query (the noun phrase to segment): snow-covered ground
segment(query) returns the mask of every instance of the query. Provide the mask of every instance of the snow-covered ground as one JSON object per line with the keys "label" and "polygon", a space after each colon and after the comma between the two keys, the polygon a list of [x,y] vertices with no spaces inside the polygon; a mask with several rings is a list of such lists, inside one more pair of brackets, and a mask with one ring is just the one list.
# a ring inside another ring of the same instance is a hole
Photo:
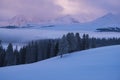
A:
{"label": "snow-covered ground", "polygon": [[75,52],[71,54],[67,54],[62,57],[64,58],[56,57],[42,61],[30,64],[14,66],[8,67],[0,68],[0,80],[120,80],[120,45],[116,45],[118,46],[112,46],[99,48],[87,50],[79,52]]}

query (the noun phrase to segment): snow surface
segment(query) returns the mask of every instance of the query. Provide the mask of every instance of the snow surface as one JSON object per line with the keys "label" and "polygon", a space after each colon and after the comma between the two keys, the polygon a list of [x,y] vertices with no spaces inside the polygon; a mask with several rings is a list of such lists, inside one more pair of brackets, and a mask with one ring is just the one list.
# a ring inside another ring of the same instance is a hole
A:
{"label": "snow surface", "polygon": [[79,52],[75,52],[71,54],[67,54],[62,57],[64,58],[56,57],[42,61],[30,64],[22,65],[7,67],[0,68],[0,80],[120,80],[120,45],[115,46],[105,47],[100,48],[92,49]]}

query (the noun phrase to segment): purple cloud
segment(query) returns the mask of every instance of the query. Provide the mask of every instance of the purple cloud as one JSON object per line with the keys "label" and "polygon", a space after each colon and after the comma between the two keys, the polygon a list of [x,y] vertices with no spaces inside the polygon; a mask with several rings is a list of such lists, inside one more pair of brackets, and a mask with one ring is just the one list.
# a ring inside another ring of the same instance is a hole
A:
{"label": "purple cloud", "polygon": [[62,9],[62,8],[57,5],[56,5],[50,0],[34,0],[36,1],[30,0],[0,0],[0,6],[1,4],[0,9],[0,16],[6,17],[10,18],[17,15],[22,15],[30,17],[34,17],[45,18],[49,18],[58,16],[60,12]]}
{"label": "purple cloud", "polygon": [[73,16],[81,21],[83,21],[83,22],[92,20],[107,13],[120,13],[120,10],[118,9],[120,6],[119,0],[0,0],[0,20],[5,19],[9,19],[17,15],[23,15],[27,17],[34,18],[32,19],[36,18],[45,20],[46,19],[50,19],[55,18],[59,16],[67,15],[68,14]]}

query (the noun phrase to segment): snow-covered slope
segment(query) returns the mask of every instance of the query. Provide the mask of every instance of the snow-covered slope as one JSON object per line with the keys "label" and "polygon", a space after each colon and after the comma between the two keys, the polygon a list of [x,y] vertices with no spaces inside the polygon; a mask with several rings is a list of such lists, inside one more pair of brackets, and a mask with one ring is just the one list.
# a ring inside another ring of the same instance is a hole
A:
{"label": "snow-covered slope", "polygon": [[[55,29],[60,30],[69,30],[74,28],[74,30],[91,30],[95,31],[97,28],[110,27],[120,27],[120,15],[118,14],[113,14],[109,13],[105,15],[96,19],[97,20],[90,21],[92,22],[81,23],[77,20],[71,16],[69,15],[62,16],[55,19],[47,20],[43,20],[35,18],[34,19],[30,18],[29,19],[24,16],[16,16],[11,19],[10,18],[9,25],[11,25],[23,26],[27,28],[29,28],[27,27],[32,26],[32,28],[38,28],[42,29],[40,28],[48,29],[57,30]],[[48,26],[50,25],[55,25],[52,27],[45,27],[43,26]],[[2,25],[3,23],[2,21],[2,24],[0,20],[0,22]]]}
{"label": "snow-covered slope", "polygon": [[26,25],[29,21],[29,19],[22,15],[18,15],[20,16],[15,16],[9,20],[9,25],[13,25],[18,26]]}
{"label": "snow-covered slope", "polygon": [[54,27],[48,27],[46,28],[45,26],[45,29],[62,30],[88,30],[86,31],[90,30],[94,31],[98,28],[114,27],[120,27],[120,15],[118,14],[114,14],[108,13],[110,14],[107,14],[101,17],[97,18],[97,19],[90,22],[84,23],[69,24],[60,24],[62,25],[58,24],[54,25]]}
{"label": "snow-covered slope", "polygon": [[44,25],[53,24],[51,25],[58,24],[70,24],[79,23],[79,21],[71,16],[72,15],[67,15],[55,18],[56,19],[49,19],[43,20],[45,19],[38,18],[32,17],[34,18],[23,16],[25,15],[18,15],[14,16],[14,17],[10,19],[5,21],[2,21],[0,21],[0,26],[2,26],[3,26],[2,23],[3,25],[3,22],[5,23],[4,24],[6,23],[6,25],[4,25],[5,26],[12,25],[13,26],[14,25],[19,27],[23,26],[34,25],[34,24],[39,25]]}
{"label": "snow-covered slope", "polygon": [[115,14],[109,13],[105,15],[99,18],[98,18],[92,22],[99,24],[98,23],[100,22],[102,25],[109,24],[120,24],[120,15],[119,14]]}
{"label": "snow-covered slope", "polygon": [[89,23],[92,24],[99,26],[100,28],[103,27],[120,27],[120,15],[119,14],[115,14],[109,13],[105,15],[99,18],[98,18],[95,20]]}
{"label": "snow-covered slope", "polygon": [[80,23],[78,20],[69,15],[64,15],[66,16],[59,17],[55,19],[50,22],[52,24],[69,24]]}
{"label": "snow-covered slope", "polygon": [[31,64],[23,65],[14,66],[8,67],[0,68],[0,80],[120,80],[120,49],[119,51],[120,45],[117,46],[105,47],[93,49],[87,50],[85,51],[77,52],[70,54],[64,55],[63,58],[57,57],[46,60],[39,62]]}

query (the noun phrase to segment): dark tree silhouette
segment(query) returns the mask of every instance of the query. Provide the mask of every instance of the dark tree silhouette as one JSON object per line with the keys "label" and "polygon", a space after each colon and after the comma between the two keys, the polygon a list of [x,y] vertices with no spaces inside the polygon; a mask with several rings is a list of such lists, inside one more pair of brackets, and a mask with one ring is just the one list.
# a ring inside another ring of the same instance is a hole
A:
{"label": "dark tree silhouette", "polygon": [[16,63],[16,58],[14,53],[13,52],[13,47],[11,43],[10,43],[7,48],[5,58],[5,64],[6,66],[15,65]]}
{"label": "dark tree silhouette", "polygon": [[92,37],[94,38],[89,38],[89,35],[88,34],[84,34],[83,37],[80,37],[79,33],[73,34],[75,33],[69,33],[65,35],[64,34],[62,38],[58,39],[46,39],[33,41],[29,42],[29,44],[25,46],[23,46],[18,52],[18,49],[13,50],[13,47],[11,43],[8,46],[6,50],[4,50],[2,46],[1,41],[0,42],[0,67],[5,66],[16,65],[20,64],[24,64],[31,63],[43,60],[59,55],[60,55],[61,59],[62,58],[64,54],[70,53],[76,51],[86,50],[86,49],[99,47],[112,45],[116,45],[120,44],[120,38],[96,38]]}

